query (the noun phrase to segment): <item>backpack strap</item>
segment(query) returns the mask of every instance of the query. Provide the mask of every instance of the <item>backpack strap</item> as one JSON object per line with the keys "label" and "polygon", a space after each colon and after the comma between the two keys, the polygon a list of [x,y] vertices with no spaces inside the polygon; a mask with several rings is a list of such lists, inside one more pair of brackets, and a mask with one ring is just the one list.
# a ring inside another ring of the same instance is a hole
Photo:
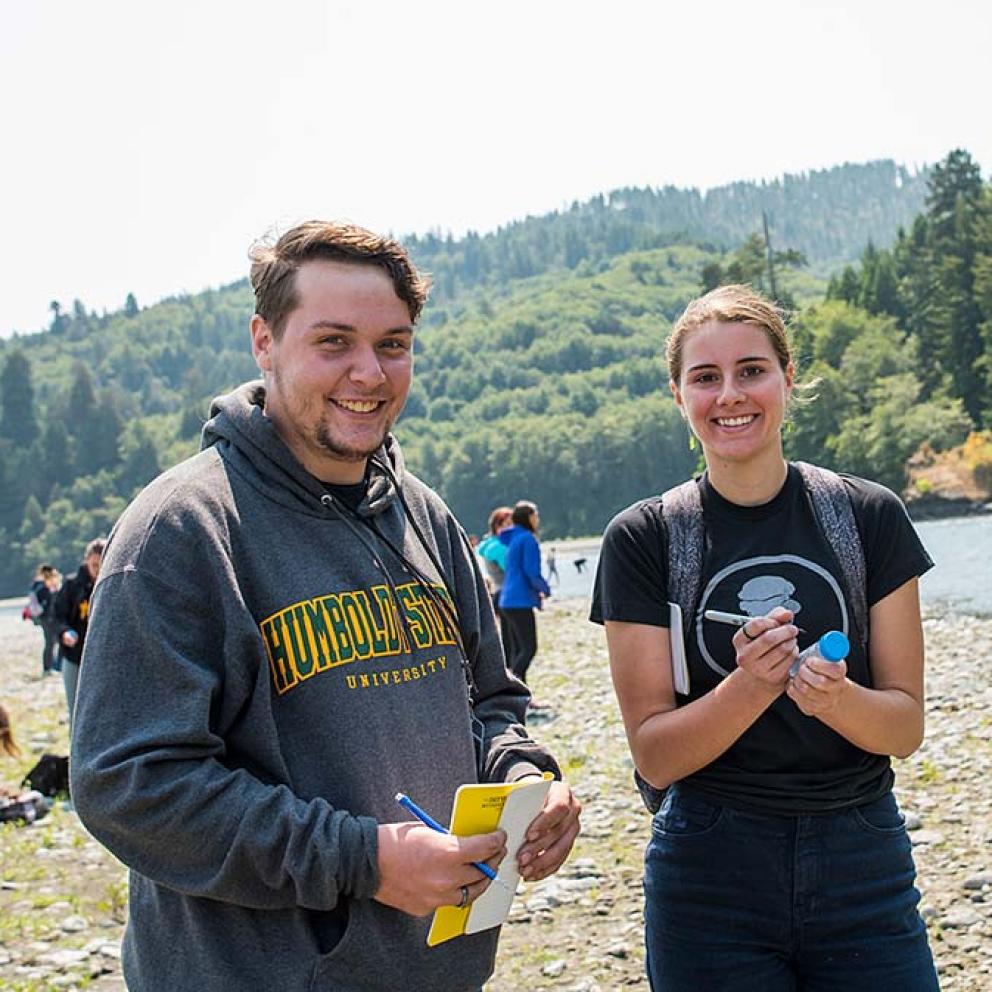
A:
{"label": "backpack strap", "polygon": [[[701,501],[697,480],[690,480],[662,494],[662,511],[667,541],[664,549],[669,600],[678,604],[682,610],[683,636],[687,644],[701,587],[705,536]],[[645,806],[652,813],[657,813],[668,789],[657,789],[645,780],[635,767],[634,780]]]}
{"label": "backpack strap", "polygon": [[848,490],[840,476],[830,470],[804,462],[796,462],[812,504],[819,527],[840,568],[847,600],[852,612],[851,622],[856,636],[863,649],[867,650],[868,634],[867,578],[865,555]]}
{"label": "backpack strap", "polygon": [[701,499],[697,479],[690,480],[665,492],[662,496],[662,509],[667,539],[666,558],[668,593],[670,600],[681,607],[686,644],[694,622],[694,614],[698,601],[702,579],[705,536]]}

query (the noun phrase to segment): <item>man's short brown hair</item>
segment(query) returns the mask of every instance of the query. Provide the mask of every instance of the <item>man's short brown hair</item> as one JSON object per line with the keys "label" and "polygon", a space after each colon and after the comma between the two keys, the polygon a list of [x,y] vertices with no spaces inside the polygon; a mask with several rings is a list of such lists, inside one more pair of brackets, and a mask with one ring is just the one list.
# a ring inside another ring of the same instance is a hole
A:
{"label": "man's short brown hair", "polygon": [[356,225],[312,220],[295,226],[272,243],[262,241],[255,244],[249,254],[252,262],[250,277],[255,296],[255,312],[265,320],[276,339],[281,335],[287,316],[299,305],[295,276],[301,265],[314,258],[347,263],[379,266],[390,277],[398,298],[406,304],[412,323],[416,322],[426,301],[430,285],[429,279],[419,273],[405,249],[394,239],[378,235]]}

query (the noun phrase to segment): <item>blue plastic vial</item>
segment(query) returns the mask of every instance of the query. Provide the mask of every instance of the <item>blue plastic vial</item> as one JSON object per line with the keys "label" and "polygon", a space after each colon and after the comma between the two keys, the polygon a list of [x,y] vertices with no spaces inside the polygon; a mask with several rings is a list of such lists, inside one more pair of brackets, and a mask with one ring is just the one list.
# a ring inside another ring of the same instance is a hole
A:
{"label": "blue plastic vial", "polygon": [[843,660],[848,656],[850,649],[850,643],[848,638],[842,631],[832,630],[824,634],[815,642],[801,652],[791,666],[789,671],[790,677],[794,677],[804,660],[811,657],[819,657],[827,661],[836,662]]}

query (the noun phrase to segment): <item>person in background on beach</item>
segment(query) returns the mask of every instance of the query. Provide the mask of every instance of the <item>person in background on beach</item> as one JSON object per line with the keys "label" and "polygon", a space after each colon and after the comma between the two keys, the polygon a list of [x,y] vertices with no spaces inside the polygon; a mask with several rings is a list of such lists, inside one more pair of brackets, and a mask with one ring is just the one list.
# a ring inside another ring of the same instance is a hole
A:
{"label": "person in background on beach", "polygon": [[20,749],[15,739],[8,711],[1,703],[0,706],[0,747],[9,757],[18,757],[20,754]]}
{"label": "person in background on beach", "polygon": [[[541,554],[537,535],[540,519],[537,505],[528,501],[518,501],[512,509],[512,526],[502,531],[498,538],[507,548],[504,582],[499,600],[501,616],[505,617],[511,632],[512,653],[507,658],[508,667],[521,681],[526,682],[527,672],[538,648],[535,615],[534,610],[542,607],[544,598],[551,595],[551,590],[541,573]],[[542,708],[538,703],[532,702],[531,709]]]}
{"label": "person in background on beach", "polygon": [[55,616],[56,599],[61,585],[61,575],[55,567],[46,563],[39,565],[30,588],[42,611],[34,620],[35,624],[41,628],[43,634],[42,677],[47,677],[62,668],[58,650],[58,623]]}
{"label": "person in background on beach", "polygon": [[77,571],[65,580],[55,600],[55,628],[58,634],[62,674],[67,703],[69,723],[71,732],[82,655],[88,627],[91,595],[100,570],[102,557],[106,544],[105,538],[97,538],[90,541],[85,548],[83,561]]}
{"label": "person in background on beach", "polygon": [[[796,372],[779,310],[748,287],[726,285],[691,303],[674,327],[667,348],[671,391],[706,459],[703,477],[665,495],[639,502],[615,517],[604,534],[591,618],[605,625],[613,679],[636,769],[651,786],[666,791],[652,826],[645,865],[647,975],[655,991],[814,989],[929,991],[938,986],[918,901],[910,843],[893,795],[890,755],[908,756],[923,739],[923,646],[917,580],[932,564],[897,496],[878,484],[784,461],[782,432]],[[690,570],[698,588],[684,624],[690,681],[688,696],[674,692],[669,632],[669,600],[676,600]],[[832,628],[848,633],[852,648],[845,664],[812,657],[790,671],[801,650]],[[665,550],[679,536],[668,523],[677,506],[682,501],[681,523],[701,527],[684,559],[668,561]],[[817,485],[832,490],[831,505],[851,510],[830,524],[818,521]],[[737,614],[739,627],[713,621],[704,614],[708,608]]]}
{"label": "person in background on beach", "polygon": [[553,581],[559,584],[560,580],[556,562],[556,551],[553,546],[549,548],[546,558],[547,580],[549,584]]}
{"label": "person in background on beach", "polygon": [[505,656],[509,658],[512,653],[512,630],[503,616],[499,606],[499,600],[505,577],[507,547],[499,538],[500,534],[512,526],[512,509],[507,506],[498,506],[491,511],[488,521],[488,535],[476,548],[476,552],[483,563],[484,575],[496,615],[499,620],[501,637]]}
{"label": "person in background on beach", "polygon": [[253,250],[251,348],[264,377],[216,400],[204,432],[204,450],[153,481],[123,513],[110,539],[94,602],[72,743],[71,787],[80,819],[130,870],[130,916],[122,948],[127,986],[147,992],[217,992],[260,988],[477,991],[492,973],[498,930],[488,929],[428,948],[429,913],[443,905],[468,906],[490,883],[472,862],[498,862],[506,851],[503,831],[454,838],[410,819],[395,798],[402,791],[443,822],[462,783],[511,781],[549,771],[556,779],[516,858],[525,879],[543,879],[561,867],[578,832],[579,807],[550,753],[529,738],[523,724],[529,693],[506,669],[489,596],[464,532],[439,497],[407,471],[392,429],[411,388],[415,328],[428,287],[398,242],[351,225],[310,221]]}

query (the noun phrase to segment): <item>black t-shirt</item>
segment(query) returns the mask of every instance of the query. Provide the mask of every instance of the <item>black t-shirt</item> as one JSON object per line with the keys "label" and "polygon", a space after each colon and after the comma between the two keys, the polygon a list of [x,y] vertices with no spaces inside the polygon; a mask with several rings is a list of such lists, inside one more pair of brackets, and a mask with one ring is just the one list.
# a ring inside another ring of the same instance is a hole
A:
{"label": "black t-shirt", "polygon": [[[829,629],[850,633],[850,611],[843,594],[839,566],[819,528],[799,471],[790,465],[785,485],[769,503],[748,507],[729,503],[702,477],[700,485],[706,535],[701,596],[686,645],[691,695],[676,697],[680,706],[707,694],[737,665],[731,640],[736,628],[703,619],[705,609],[759,616],[780,605],[794,611],[801,650]],[[724,754],[685,779],[685,783],[726,804],[783,812],[819,812],[871,801],[892,787],[890,758],[862,751],[782,695]],[[617,515],[604,533],[591,611],[592,621],[616,620],[668,628],[668,607],[665,529],[660,495],[640,502]],[[898,498],[882,485],[844,475],[866,558],[868,608],[933,565]],[[847,677],[862,685],[871,686],[870,665],[853,635]]]}
{"label": "black t-shirt", "polygon": [[365,497],[368,489],[368,476],[360,482],[353,484],[333,484],[325,483],[325,488],[329,494],[353,511],[357,510]]}

